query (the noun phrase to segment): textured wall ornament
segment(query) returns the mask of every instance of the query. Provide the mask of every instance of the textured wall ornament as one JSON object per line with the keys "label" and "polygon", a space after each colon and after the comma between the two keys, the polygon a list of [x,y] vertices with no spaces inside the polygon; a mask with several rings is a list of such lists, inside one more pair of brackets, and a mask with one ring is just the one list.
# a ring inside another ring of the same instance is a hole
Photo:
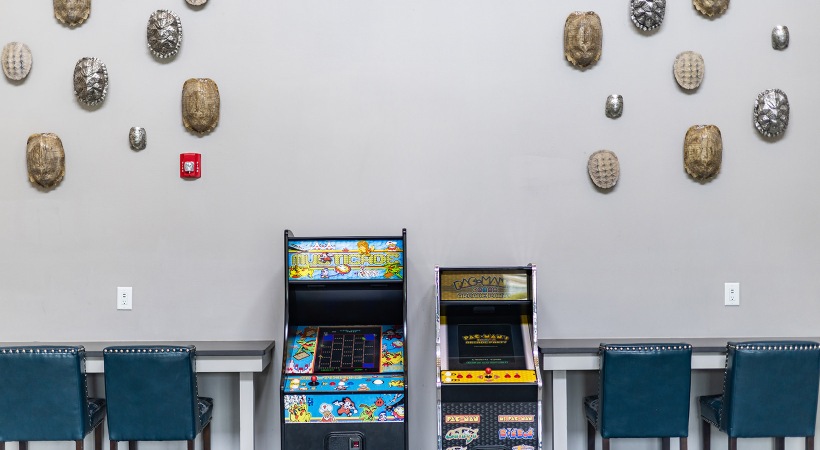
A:
{"label": "textured wall ornament", "polygon": [[91,0],[53,0],[53,5],[55,18],[61,22],[72,27],[78,26],[89,18],[91,6]]}
{"label": "textured wall ornament", "polygon": [[178,52],[180,48],[182,40],[182,31],[181,20],[177,14],[169,10],[164,10],[160,9],[151,14],[148,21],[147,30],[147,38],[148,46],[153,55],[159,58],[167,58],[175,56]]}
{"label": "textured wall ornament", "polygon": [[719,171],[721,166],[723,146],[721,133],[718,127],[714,125],[696,125],[689,128],[686,133],[684,143],[684,167],[687,173],[696,180],[704,181],[713,178]]}
{"label": "textured wall ornament", "polygon": [[615,186],[619,178],[620,172],[620,168],[618,159],[614,152],[607,150],[600,150],[590,155],[588,162],[588,172],[591,179],[596,186],[603,189],[609,189]]}
{"label": "textured wall ornament", "polygon": [[698,88],[702,82],[705,74],[705,65],[703,57],[699,53],[691,51],[684,51],[676,56],[673,66],[673,70],[674,76],[677,82],[682,88],[690,90]]}
{"label": "textured wall ornament", "polygon": [[200,133],[206,133],[212,131],[217,125],[219,120],[220,106],[220,97],[217,84],[212,80],[208,78],[191,78],[184,83],[182,95],[182,112],[183,124],[186,129]]}
{"label": "textured wall ornament", "polygon": [[585,68],[593,64],[599,60],[602,52],[602,27],[600,17],[594,12],[591,11],[587,12],[573,12],[566,18],[564,33],[564,50],[566,59],[575,66]]}
{"label": "textured wall ornament", "polygon": [[101,60],[93,57],[84,57],[79,60],[75,66],[73,78],[74,92],[80,102],[89,106],[93,106],[103,102],[106,96],[109,84],[109,78],[106,66]]}
{"label": "textured wall ornament", "polygon": [[760,93],[755,101],[753,113],[755,126],[760,133],[767,137],[776,137],[785,131],[788,125],[790,112],[790,108],[788,99],[785,93],[779,89],[769,89]]}
{"label": "textured wall ornament", "polygon": [[662,25],[665,13],[666,0],[631,0],[631,12],[630,17],[635,26],[642,30],[647,31],[652,30]]}
{"label": "textured wall ornament", "polygon": [[777,50],[781,50],[785,49],[789,46],[790,36],[789,29],[785,26],[779,25],[774,27],[771,34],[772,47]]}
{"label": "textured wall ornament", "polygon": [[696,9],[702,14],[706,16],[711,17],[723,14],[727,9],[729,5],[730,0],[693,0],[693,4]]}
{"label": "textured wall ornament", "polygon": [[617,118],[621,117],[623,110],[623,96],[616,94],[614,94],[607,97],[605,105],[605,115],[610,118]]}
{"label": "textured wall ornament", "polygon": [[141,127],[131,127],[129,133],[129,141],[131,149],[136,150],[142,150],[146,148],[147,142],[147,136],[145,128]]}
{"label": "textured wall ornament", "polygon": [[2,52],[2,69],[6,77],[15,81],[19,81],[25,78],[29,73],[31,69],[33,60],[31,52],[29,48],[26,44],[18,42],[10,42],[3,47]]}
{"label": "textured wall ornament", "polygon": [[55,133],[41,133],[31,135],[28,139],[27,144],[26,157],[29,181],[45,188],[51,188],[57,185],[63,178],[65,174],[65,152],[60,138]]}
{"label": "textured wall ornament", "polygon": [[207,1],[208,0],[186,0],[186,1],[189,5],[196,6],[200,6],[204,5]]}

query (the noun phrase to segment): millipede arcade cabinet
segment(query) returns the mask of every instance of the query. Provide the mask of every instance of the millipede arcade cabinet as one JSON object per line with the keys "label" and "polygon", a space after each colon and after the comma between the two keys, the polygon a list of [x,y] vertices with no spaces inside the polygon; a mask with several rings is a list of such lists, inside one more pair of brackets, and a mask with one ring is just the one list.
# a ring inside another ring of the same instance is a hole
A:
{"label": "millipede arcade cabinet", "polygon": [[538,361],[536,327],[536,300],[535,265],[519,267],[481,268],[450,268],[436,267],[437,369],[438,449],[443,450],[541,450],[541,381]]}
{"label": "millipede arcade cabinet", "polygon": [[282,448],[289,450],[398,450],[407,448],[406,400],[407,396],[405,242],[406,231],[400,236],[391,237],[295,238],[290,231],[285,231],[286,274],[285,327],[286,345],[283,352],[281,395],[282,403]]}

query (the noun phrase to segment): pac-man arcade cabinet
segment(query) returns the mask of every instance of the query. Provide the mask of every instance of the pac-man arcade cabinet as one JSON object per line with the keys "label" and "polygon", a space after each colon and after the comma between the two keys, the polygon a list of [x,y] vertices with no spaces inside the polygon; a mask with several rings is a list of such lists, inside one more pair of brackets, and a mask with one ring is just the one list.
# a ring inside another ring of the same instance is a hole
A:
{"label": "pac-man arcade cabinet", "polygon": [[406,296],[406,230],[399,236],[377,237],[321,237],[297,238],[285,230],[285,328],[286,344],[283,353],[281,395],[282,448],[289,450],[381,450],[407,449],[407,403]]}
{"label": "pac-man arcade cabinet", "polygon": [[443,450],[541,450],[541,419],[542,383],[538,362],[535,265],[519,267],[477,268],[450,268],[436,267],[437,370],[438,449]]}

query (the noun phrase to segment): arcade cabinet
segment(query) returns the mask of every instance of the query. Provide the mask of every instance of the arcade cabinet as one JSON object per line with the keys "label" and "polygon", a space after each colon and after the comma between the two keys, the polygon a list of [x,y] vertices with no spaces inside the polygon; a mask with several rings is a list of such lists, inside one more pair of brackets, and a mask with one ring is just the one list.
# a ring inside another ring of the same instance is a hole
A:
{"label": "arcade cabinet", "polygon": [[542,382],[539,369],[536,324],[536,267],[530,265],[521,267],[475,268],[450,268],[436,267],[436,317],[438,445],[439,450],[541,450],[542,423],[541,418]]}
{"label": "arcade cabinet", "polygon": [[406,401],[407,397],[406,312],[405,229],[399,237],[327,237],[297,238],[285,230],[285,329],[286,345],[283,351],[281,395],[282,448],[289,450],[394,450],[407,449]]}

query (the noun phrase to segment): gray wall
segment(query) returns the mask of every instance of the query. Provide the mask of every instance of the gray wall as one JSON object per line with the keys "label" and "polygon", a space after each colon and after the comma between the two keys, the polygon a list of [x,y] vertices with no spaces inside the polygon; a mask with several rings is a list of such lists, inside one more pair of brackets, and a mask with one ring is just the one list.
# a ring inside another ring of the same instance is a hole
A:
{"label": "gray wall", "polygon": [[[816,118],[820,4],[803,1],[736,0],[717,20],[701,17],[686,0],[669,0],[664,24],[656,33],[640,33],[628,20],[628,1],[314,1],[212,0],[202,9],[189,8],[183,0],[95,1],[89,22],[72,30],[54,20],[50,1],[0,0],[0,45],[16,39],[30,45],[35,66],[25,83],[0,82],[0,341],[179,339],[277,339],[281,349],[283,296],[282,231],[289,227],[298,235],[393,234],[408,228],[412,443],[417,449],[434,447],[433,265],[539,265],[540,337],[817,336],[820,247],[816,173],[820,163]],[[562,32],[568,12],[595,9],[604,21],[604,50],[600,62],[586,71],[576,70],[563,58]],[[717,179],[702,185],[688,177],[682,167],[682,141],[688,126],[715,123],[724,135],[723,167]],[[202,138],[186,132],[180,118],[180,87],[189,77],[210,77],[218,83],[222,100],[220,125]],[[35,132],[56,132],[67,152],[67,175],[58,188],[46,193],[28,183],[25,164],[26,138]],[[105,103],[96,110],[83,109],[72,96],[71,75],[75,61],[83,56],[95,56],[107,63],[112,85]],[[762,139],[752,125],[752,101],[764,88],[782,88],[791,100],[792,119],[785,135],[774,142]],[[145,46],[145,25],[156,8],[173,8],[182,18],[184,37],[181,53],[171,62],[155,61]],[[257,440],[261,448],[278,448],[278,372],[260,376]],[[611,193],[598,192],[586,175],[586,158],[599,148],[616,151],[621,162],[622,179]],[[706,80],[695,94],[679,90],[670,72],[674,56],[685,50],[699,51],[706,60]],[[179,152],[203,154],[203,178],[193,182],[177,176]],[[790,26],[793,44],[785,51],[772,50],[769,35],[776,23]],[[616,121],[603,116],[604,99],[613,92],[625,96],[625,115]],[[138,153],[128,149],[127,130],[136,124],[148,130],[148,149]],[[134,311],[115,311],[116,286],[134,286]],[[741,307],[723,307],[723,282],[741,282]],[[215,445],[233,445],[236,424],[226,421]],[[581,419],[573,415],[572,447],[582,448]],[[229,395],[230,377],[213,377],[214,389]]]}

